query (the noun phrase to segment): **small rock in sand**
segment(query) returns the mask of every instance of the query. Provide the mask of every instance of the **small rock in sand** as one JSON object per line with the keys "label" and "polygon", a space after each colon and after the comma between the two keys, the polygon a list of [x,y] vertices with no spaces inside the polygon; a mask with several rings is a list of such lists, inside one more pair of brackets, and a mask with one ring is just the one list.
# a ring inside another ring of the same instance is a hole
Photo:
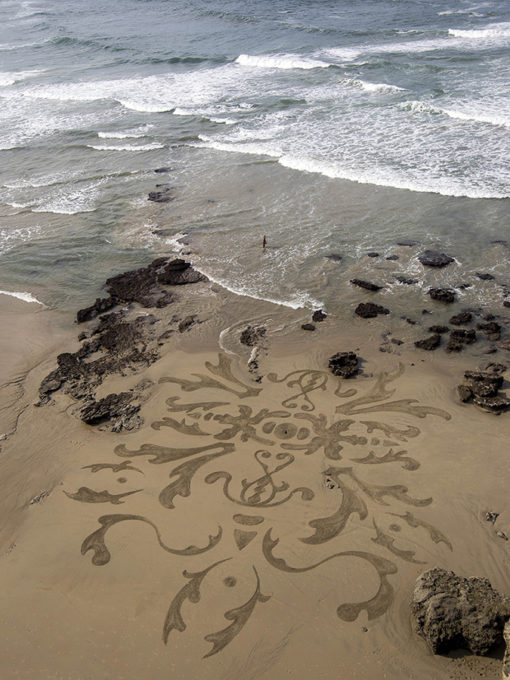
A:
{"label": "small rock in sand", "polygon": [[358,373],[359,369],[359,360],[357,356],[354,352],[340,352],[330,357],[329,363],[329,367],[333,374],[339,376],[346,378],[352,377]]}

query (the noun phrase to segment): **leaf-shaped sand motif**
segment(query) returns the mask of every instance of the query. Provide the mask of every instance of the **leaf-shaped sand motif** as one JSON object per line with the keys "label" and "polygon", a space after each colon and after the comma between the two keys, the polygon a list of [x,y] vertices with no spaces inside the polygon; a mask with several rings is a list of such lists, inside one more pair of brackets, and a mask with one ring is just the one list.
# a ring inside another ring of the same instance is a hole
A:
{"label": "leaf-shaped sand motif", "polygon": [[424,564],[424,562],[414,559],[415,551],[409,550],[402,550],[394,546],[395,539],[392,537],[387,535],[379,528],[373,519],[373,524],[376,531],[376,537],[370,540],[375,543],[384,547],[397,556],[407,561],[419,564]]}
{"label": "leaf-shaped sand motif", "polygon": [[214,647],[203,657],[206,658],[212,656],[220,651],[231,642],[236,635],[238,635],[250,617],[257,603],[259,602],[263,603],[268,601],[271,598],[260,593],[260,582],[258,574],[255,568],[253,568],[257,579],[255,591],[249,600],[239,607],[227,611],[224,616],[228,620],[233,622],[222,630],[205,636],[205,640],[212,643]]}
{"label": "leaf-shaped sand motif", "polygon": [[395,513],[388,513],[406,521],[408,525],[414,528],[422,527],[426,529],[435,544],[442,542],[446,544],[451,551],[454,551],[451,543],[441,531],[432,525],[415,517],[412,513],[408,511],[403,515]]}
{"label": "leaf-shaped sand motif", "polygon": [[103,470],[110,469],[113,473],[117,473],[123,471],[128,471],[126,470],[141,472],[139,473],[144,474],[140,469],[130,465],[131,461],[127,460],[117,464],[113,463],[100,463],[84,466],[83,465],[82,469],[90,469],[92,473],[96,473]]}
{"label": "leaf-shaped sand motif", "polygon": [[125,502],[121,499],[136,493],[139,493],[142,489],[130,491],[118,494],[111,494],[108,490],[96,491],[87,487],[80,487],[77,492],[71,493],[64,491],[65,495],[74,500],[89,503],[106,503],[108,502],[117,505]]}
{"label": "leaf-shaped sand motif", "polygon": [[366,505],[362,499],[358,497],[356,493],[346,486],[342,484],[342,501],[338,510],[332,515],[310,521],[309,524],[315,531],[313,535],[307,538],[300,539],[303,543],[312,544],[320,544],[328,541],[337,536],[342,532],[346,525],[348,520],[352,514],[357,514],[361,520],[366,519],[368,512]]}
{"label": "leaf-shaped sand motif", "polygon": [[183,463],[171,472],[170,478],[177,477],[177,479],[162,490],[159,496],[160,504],[172,510],[175,506],[173,502],[175,496],[188,497],[191,492],[191,482],[194,475],[198,469],[215,458],[225,455],[225,452],[218,452],[220,453],[211,454]]}
{"label": "leaf-shaped sand motif", "polygon": [[383,505],[389,505],[383,498],[390,496],[402,502],[415,506],[425,506],[432,503],[432,498],[422,499],[416,499],[408,495],[408,488],[403,485],[375,485],[364,482],[353,472],[352,468],[328,468],[324,474],[332,476],[340,487],[341,483],[339,476],[344,474],[350,477],[368,497],[377,503]]}
{"label": "leaf-shaped sand motif", "polygon": [[182,616],[182,606],[186,600],[194,604],[200,602],[200,587],[203,580],[207,574],[217,566],[231,558],[218,561],[201,571],[194,573],[184,571],[183,575],[191,581],[180,589],[172,601],[169,608],[165,621],[163,629],[163,641],[167,644],[170,633],[174,630],[182,632],[186,629],[186,625]]}
{"label": "leaf-shaped sand motif", "polygon": [[380,457],[376,456],[374,452],[371,452],[366,456],[362,458],[356,458],[350,459],[354,462],[357,462],[363,464],[381,464],[395,462],[399,462],[403,463],[402,468],[412,471],[416,470],[420,467],[420,463],[414,459],[406,455],[407,451],[403,450],[396,452],[391,449],[388,453]]}
{"label": "leaf-shaped sand motif", "polygon": [[204,432],[196,422],[191,425],[186,424],[185,419],[178,421],[169,417],[164,417],[162,420],[153,422],[151,426],[154,430],[159,430],[163,427],[170,427],[183,434],[198,436],[208,436],[209,432]]}

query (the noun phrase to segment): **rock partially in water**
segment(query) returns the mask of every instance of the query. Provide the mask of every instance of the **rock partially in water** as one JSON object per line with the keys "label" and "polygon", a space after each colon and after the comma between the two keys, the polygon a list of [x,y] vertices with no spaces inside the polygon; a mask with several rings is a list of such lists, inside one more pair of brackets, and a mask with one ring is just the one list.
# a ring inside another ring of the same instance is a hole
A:
{"label": "rock partially in water", "polygon": [[471,323],[473,316],[471,312],[467,311],[463,311],[451,317],[449,322],[453,325],[457,325],[458,326],[467,324]]}
{"label": "rock partially in water", "polygon": [[339,254],[335,253],[333,253],[323,256],[327,259],[337,262],[341,261],[343,256]]}
{"label": "rock partially in water", "polygon": [[94,304],[89,307],[77,311],[77,323],[82,323],[91,320],[101,314],[103,314],[111,309],[118,303],[111,297],[105,298],[97,298]]}
{"label": "rock partially in water", "polygon": [[382,289],[383,287],[377,284],[372,283],[367,281],[355,278],[350,280],[350,283],[354,285],[370,291],[376,292]]}
{"label": "rock partially in water", "polygon": [[397,276],[396,279],[399,283],[407,285],[412,285],[417,284],[418,280],[401,276]]}
{"label": "rock partially in water", "polygon": [[417,579],[411,609],[417,631],[427,642],[434,654],[443,654],[460,648],[466,649],[477,655],[486,655],[497,646],[503,643],[503,630],[506,620],[510,615],[510,599],[493,589],[487,578],[463,578],[451,571],[435,568],[424,573]]}
{"label": "rock partially in water", "polygon": [[428,330],[432,333],[437,334],[437,333],[442,334],[449,332],[450,330],[448,326],[440,325],[434,325],[428,328]]}
{"label": "rock partially in water", "polygon": [[439,288],[431,288],[428,292],[429,296],[434,300],[439,301],[443,303],[450,304],[455,301],[455,292],[451,290]]}
{"label": "rock partially in water", "polygon": [[320,310],[315,310],[312,315],[312,321],[316,323],[321,322],[327,318],[327,314],[322,310],[318,309]]}
{"label": "rock partially in water", "polygon": [[481,330],[485,333],[488,340],[494,341],[499,340],[501,336],[501,332],[502,328],[500,324],[494,321],[490,321],[484,322],[477,323],[477,329]]}
{"label": "rock partially in water", "polygon": [[441,335],[436,333],[424,339],[417,341],[414,343],[417,348],[429,351],[435,350],[439,346],[441,342]]}
{"label": "rock partially in water", "polygon": [[260,343],[261,340],[263,340],[266,334],[266,328],[262,327],[256,327],[249,325],[242,332],[240,336],[240,342],[247,346],[252,347]]}
{"label": "rock partially in water", "polygon": [[310,331],[315,331],[316,328],[314,324],[308,323],[304,323],[306,324],[302,324],[301,327],[303,330]]}
{"label": "rock partially in water", "polygon": [[385,259],[388,261],[395,261],[399,260],[399,257],[395,254],[394,254],[387,256]]}
{"label": "rock partially in water", "polygon": [[412,247],[418,245],[418,243],[417,241],[409,240],[401,240],[397,242],[397,245],[400,246]]}
{"label": "rock partially in water", "polygon": [[446,347],[446,351],[448,353],[461,351],[465,345],[474,343],[476,340],[476,332],[471,329],[456,329],[451,331],[449,339]]}
{"label": "rock partially in water", "polygon": [[167,203],[174,200],[175,196],[172,191],[171,187],[168,185],[157,185],[158,191],[153,191],[149,192],[148,196],[148,200],[153,202],[162,203]]}
{"label": "rock partially in water", "polygon": [[477,278],[483,281],[491,281],[495,280],[495,277],[492,275],[488,273],[481,273],[477,272],[476,274]]}
{"label": "rock partially in water", "polygon": [[350,378],[356,375],[359,371],[359,360],[357,356],[354,352],[340,352],[330,357],[328,365],[333,374],[345,378]]}
{"label": "rock partially in water", "polygon": [[179,322],[178,329],[180,333],[182,333],[188,330],[192,327],[191,326],[195,324],[196,320],[196,315],[189,315]]}
{"label": "rock partially in water", "polygon": [[379,253],[377,252],[369,252],[368,254],[367,252],[367,257],[371,258],[375,258],[379,257]]}
{"label": "rock partially in water", "polygon": [[370,302],[368,303],[361,303],[356,307],[355,312],[358,316],[364,318],[374,318],[380,315],[384,315],[389,314],[389,310],[379,305]]}
{"label": "rock partially in water", "polygon": [[435,250],[427,250],[418,256],[418,260],[424,265],[434,267],[442,267],[446,266],[452,262],[454,262],[454,258],[450,256]]}

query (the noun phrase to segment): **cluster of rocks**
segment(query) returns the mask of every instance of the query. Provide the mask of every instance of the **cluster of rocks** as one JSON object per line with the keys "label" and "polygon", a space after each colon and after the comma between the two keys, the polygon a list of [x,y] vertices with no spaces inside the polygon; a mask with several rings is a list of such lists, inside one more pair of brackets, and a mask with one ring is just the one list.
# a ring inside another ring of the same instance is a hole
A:
{"label": "cluster of rocks", "polygon": [[493,589],[487,578],[464,578],[444,569],[434,568],[422,574],[416,582],[411,609],[417,632],[426,640],[434,654],[444,654],[456,649],[466,649],[477,655],[486,655],[503,643],[505,623],[510,616],[510,599]]}
{"label": "cluster of rocks", "polygon": [[[461,351],[467,345],[473,344],[478,338],[476,330],[481,331],[487,340],[492,341],[500,340],[502,328],[500,324],[494,320],[494,316],[489,314],[484,317],[484,319],[476,324],[476,329],[470,328],[455,328],[451,330],[449,326],[441,325],[432,325],[428,330],[433,334],[414,343],[417,348],[428,350],[433,350],[440,346],[442,339],[442,335],[449,333],[449,337],[445,348],[448,353]],[[473,322],[474,315],[473,311],[465,310],[451,317],[449,323],[454,326],[466,325]]]}
{"label": "cluster of rocks", "polygon": [[312,317],[312,323],[305,323],[301,325],[301,329],[308,331],[314,331],[316,328],[315,323],[319,323],[323,321],[327,318],[327,314],[323,310],[319,309],[313,312]]}
{"label": "cluster of rocks", "polygon": [[503,374],[507,368],[505,365],[497,363],[491,363],[482,371],[466,371],[464,374],[464,382],[458,386],[457,391],[458,396],[461,402],[466,403],[472,402],[484,410],[489,412],[498,414],[510,409],[510,399],[499,393],[504,381]]}
{"label": "cluster of rocks", "polygon": [[[80,411],[80,418],[88,424],[109,423],[110,429],[116,431],[137,427],[141,421],[138,413],[149,383],[144,381],[128,392],[112,393],[99,400],[95,397],[97,388],[112,374],[132,374],[151,364],[159,358],[161,346],[174,330],[170,328],[158,336],[157,331],[158,320],[153,314],[133,315],[128,314],[134,302],[144,308],[161,308],[176,300],[175,293],[168,290],[167,286],[179,286],[208,280],[185,261],[178,259],[158,258],[146,267],[126,272],[110,278],[105,282],[109,297],[98,298],[93,305],[77,312],[77,322],[81,324],[100,316],[94,328],[78,335],[82,343],[78,351],[71,353],[63,353],[57,356],[57,366],[42,382],[39,388],[39,406],[49,402],[54,392],[61,389],[82,404]],[[195,314],[182,319],[175,316],[171,319],[179,332],[186,332],[196,321]],[[119,305],[124,305],[119,311],[108,311]]]}

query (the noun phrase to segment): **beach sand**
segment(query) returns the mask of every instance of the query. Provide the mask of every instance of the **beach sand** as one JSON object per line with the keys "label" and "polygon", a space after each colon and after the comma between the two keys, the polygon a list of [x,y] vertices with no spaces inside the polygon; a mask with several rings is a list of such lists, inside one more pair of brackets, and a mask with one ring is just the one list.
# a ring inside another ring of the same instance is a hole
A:
{"label": "beach sand", "polygon": [[[473,355],[454,357],[393,345],[391,352],[378,351],[385,320],[355,320],[350,327],[329,316],[312,334],[299,328],[307,313],[235,296],[207,282],[187,287],[180,301],[157,313],[161,329],[174,315],[196,314],[199,322],[169,336],[157,361],[135,372],[109,376],[97,391],[99,397],[150,381],[140,412],[144,422],[139,429],[114,433],[102,426],[86,426],[77,416],[78,403],[57,392],[52,403],[37,407],[39,382],[55,367],[56,353],[78,349],[76,326],[56,312],[2,297],[2,383],[17,385],[2,402],[3,427],[8,437],[0,443],[1,581],[0,653],[2,678],[74,680],[164,678],[213,680],[256,679],[428,680],[501,676],[502,649],[486,659],[468,655],[434,656],[413,629],[409,607],[416,577],[429,567],[444,567],[464,576],[486,576],[498,590],[509,595],[508,542],[496,532],[510,533],[506,443],[510,434],[509,416],[495,416],[458,402],[455,391],[464,370],[475,367]],[[328,371],[328,358],[338,351],[354,351],[363,359],[361,374],[345,381]],[[239,342],[240,332],[249,324],[267,328],[255,371],[247,368],[251,350]],[[487,510],[500,513],[494,525],[484,519]]]}

